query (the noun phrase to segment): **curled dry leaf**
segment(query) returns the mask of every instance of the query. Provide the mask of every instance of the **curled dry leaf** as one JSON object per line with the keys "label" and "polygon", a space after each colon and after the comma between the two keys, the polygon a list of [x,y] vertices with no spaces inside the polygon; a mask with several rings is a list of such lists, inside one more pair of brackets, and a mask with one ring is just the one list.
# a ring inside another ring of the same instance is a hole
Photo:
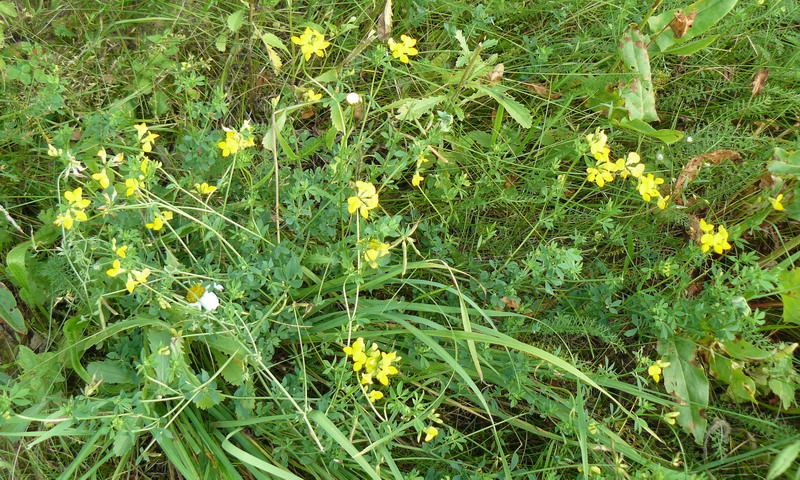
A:
{"label": "curled dry leaf", "polygon": [[491,72],[487,74],[488,82],[490,86],[502,80],[504,72],[504,63],[498,63]]}
{"label": "curled dry leaf", "polygon": [[673,19],[669,24],[669,26],[673,32],[675,38],[678,39],[684,36],[692,26],[698,11],[694,11],[685,16],[682,10],[676,10]]}
{"label": "curled dry leaf", "polygon": [[764,68],[759,70],[754,77],[752,84],[752,88],[751,97],[756,95],[760,93],[764,87],[766,83],[767,79],[769,75],[769,68]]}
{"label": "curled dry leaf", "polygon": [[505,307],[507,307],[513,310],[518,310],[520,305],[518,300],[510,298],[504,296],[500,300],[504,303]]}
{"label": "curled dry leaf", "polygon": [[377,19],[377,33],[379,41],[386,42],[391,37],[393,24],[392,21],[393,14],[392,9],[392,0],[386,0],[383,10]]}
{"label": "curled dry leaf", "polygon": [[538,95],[546,98],[555,100],[562,96],[560,93],[551,91],[545,86],[541,84],[535,83],[523,83],[527,88]]}
{"label": "curled dry leaf", "polygon": [[704,153],[691,159],[685,166],[677,178],[671,194],[675,200],[675,204],[679,205],[683,205],[683,200],[680,195],[687,185],[697,176],[700,166],[706,162],[714,164],[718,164],[725,160],[740,161],[742,158],[740,154],[731,150],[719,150],[711,153]]}

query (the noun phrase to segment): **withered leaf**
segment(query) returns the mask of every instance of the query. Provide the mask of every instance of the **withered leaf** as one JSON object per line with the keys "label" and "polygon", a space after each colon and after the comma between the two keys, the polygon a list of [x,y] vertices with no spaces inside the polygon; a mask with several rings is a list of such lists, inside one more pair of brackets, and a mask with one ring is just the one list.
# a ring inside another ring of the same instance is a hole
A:
{"label": "withered leaf", "polygon": [[546,86],[536,83],[523,83],[527,88],[533,92],[539,95],[549,99],[557,99],[563,96],[559,93],[550,91]]}
{"label": "withered leaf", "polygon": [[494,84],[502,80],[504,72],[504,63],[498,63],[491,72],[487,74],[488,81],[490,85]]}
{"label": "withered leaf", "polygon": [[500,300],[504,303],[505,307],[507,307],[513,310],[518,310],[520,306],[520,305],[518,300],[509,298],[504,296]]}
{"label": "withered leaf", "polygon": [[683,189],[697,176],[700,166],[706,162],[714,164],[718,164],[725,160],[740,161],[742,158],[740,154],[731,150],[719,150],[711,153],[704,153],[693,158],[686,164],[677,178],[671,195],[675,198],[675,202],[678,206],[683,204],[683,200],[680,195]]}
{"label": "withered leaf", "polygon": [[675,39],[682,38],[688,31],[692,27],[694,20],[698,13],[698,11],[692,11],[689,15],[685,15],[682,10],[678,10],[674,13],[674,17],[669,26],[673,32]]}
{"label": "withered leaf", "polygon": [[379,40],[386,42],[391,36],[393,23],[392,22],[393,13],[392,10],[392,0],[386,0],[383,10],[377,19],[377,31]]}
{"label": "withered leaf", "polygon": [[764,87],[766,83],[767,79],[769,75],[769,68],[764,68],[759,70],[754,77],[752,84],[752,88],[751,97],[756,95],[760,93]]}

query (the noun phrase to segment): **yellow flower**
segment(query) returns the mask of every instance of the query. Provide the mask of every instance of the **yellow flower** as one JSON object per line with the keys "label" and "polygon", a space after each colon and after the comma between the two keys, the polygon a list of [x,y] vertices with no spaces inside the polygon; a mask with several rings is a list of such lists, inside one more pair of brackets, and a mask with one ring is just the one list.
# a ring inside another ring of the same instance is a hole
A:
{"label": "yellow flower", "polygon": [[411,184],[415,187],[419,187],[419,186],[424,179],[425,178],[418,173],[420,172],[415,172],[412,178]]}
{"label": "yellow flower", "polygon": [[226,157],[231,154],[235,154],[239,151],[255,145],[253,136],[247,136],[243,133],[251,129],[249,121],[245,120],[241,129],[241,132],[224,127],[222,128],[226,133],[226,139],[217,144],[222,151],[222,156]]}
{"label": "yellow flower", "polygon": [[700,224],[701,231],[708,233],[713,231],[714,229],[714,225],[712,224],[708,224],[704,219],[700,219],[699,225]]}
{"label": "yellow flower", "polygon": [[420,52],[415,47],[417,40],[404,34],[400,38],[401,42],[396,42],[392,37],[388,41],[388,45],[393,57],[398,59],[403,63],[409,63],[409,57],[416,55]]}
{"label": "yellow flower", "polygon": [[586,140],[589,144],[591,153],[599,162],[608,162],[609,158],[610,150],[607,146],[607,137],[604,131],[597,128],[594,134],[589,134],[586,136]]}
{"label": "yellow flower", "polygon": [[670,425],[675,425],[676,423],[676,419],[680,414],[680,412],[674,411],[673,412],[669,412],[664,414],[662,417],[665,422]]}
{"label": "yellow flower", "polygon": [[353,369],[356,373],[357,372],[362,369],[363,365],[367,361],[367,357],[365,351],[365,344],[363,338],[359,337],[353,344],[352,346],[346,346],[343,350],[345,354],[352,356],[354,364]]}
{"label": "yellow flower", "polygon": [[121,258],[126,258],[126,251],[127,253],[128,246],[119,246],[121,247],[115,249],[115,253]]}
{"label": "yellow flower", "polygon": [[659,209],[663,210],[666,208],[668,200],[670,199],[670,195],[667,195],[666,197],[659,195],[657,202],[657,205]]}
{"label": "yellow flower", "polygon": [[652,198],[656,198],[660,196],[660,193],[656,187],[664,183],[664,178],[656,177],[652,174],[647,174],[647,176],[642,176],[638,178],[639,184],[637,188],[644,201],[649,202]]}
{"label": "yellow flower", "polygon": [[603,168],[599,169],[590,166],[587,170],[587,181],[596,183],[601,188],[607,183],[613,181],[614,177],[609,171]]}
{"label": "yellow flower", "polygon": [[161,211],[161,215],[165,220],[170,221],[173,219],[173,212],[171,211]]}
{"label": "yellow flower", "polygon": [[155,139],[160,136],[149,131],[146,136],[140,140],[142,145],[141,147],[143,152],[148,153],[152,151],[152,146]]}
{"label": "yellow flower", "polygon": [[148,131],[148,126],[147,128],[146,123],[143,122],[142,124],[138,124],[134,125],[135,128],[137,132],[137,140],[141,140]]}
{"label": "yellow flower", "polygon": [[439,432],[438,428],[437,428],[433,426],[427,426],[423,431],[426,435],[424,439],[425,442],[429,442],[435,438],[437,435],[438,437]]}
{"label": "yellow flower", "polygon": [[75,221],[68,210],[65,214],[57,216],[54,222],[54,226],[62,226],[67,230],[71,229]]}
{"label": "yellow flower", "polygon": [[190,287],[186,295],[187,302],[192,303],[198,302],[201,297],[205,294],[205,289],[199,282]]}
{"label": "yellow flower", "polygon": [[[628,177],[629,175],[637,179],[643,176],[645,165],[641,163],[639,154],[635,152],[629,152],[629,153],[622,166],[620,175],[623,179]],[[623,158],[617,161],[618,164],[623,162]]]}
{"label": "yellow flower", "polygon": [[149,268],[145,268],[144,270],[140,271],[133,270],[128,274],[128,278],[126,282],[126,288],[130,294],[132,293],[137,285],[146,283],[151,272]]}
{"label": "yellow flower", "polygon": [[75,190],[71,191],[67,191],[64,193],[64,197],[69,203],[71,207],[79,209],[84,209],[90,205],[91,201],[87,199],[82,199],[82,188],[78,186]]}
{"label": "yellow flower", "polygon": [[114,260],[112,264],[112,268],[107,270],[106,274],[110,277],[115,277],[121,273],[125,272],[126,270],[121,268],[121,264],[120,260],[116,259],[117,260]]}
{"label": "yellow flower", "polygon": [[375,239],[371,239],[368,244],[368,249],[364,252],[364,257],[371,267],[372,268],[378,268],[377,260],[389,254],[389,245],[385,243],[379,241]]}
{"label": "yellow flower", "polygon": [[663,362],[662,360],[658,360],[648,367],[648,373],[653,379],[657,383],[659,383],[663,369],[667,367],[672,364],[669,362]]}
{"label": "yellow flower", "polygon": [[368,395],[369,401],[373,403],[378,400],[383,399],[384,395],[381,391],[375,390],[371,390]]}
{"label": "yellow flower", "polygon": [[152,229],[150,230],[158,231],[163,228],[164,223],[162,219],[159,215],[156,214],[154,219],[153,222],[147,223],[145,225],[147,229]]}
{"label": "yellow flower", "polygon": [[733,248],[728,241],[729,236],[727,231],[724,226],[720,225],[718,228],[718,232],[714,235],[714,239],[713,248],[717,254],[722,254],[726,250]]}
{"label": "yellow flower", "polygon": [[208,182],[204,182],[201,184],[196,183],[195,186],[194,184],[196,190],[202,194],[206,195],[211,193],[215,191],[217,188],[216,186],[212,186],[207,183]]}
{"label": "yellow flower", "polygon": [[358,211],[363,218],[367,219],[370,211],[378,206],[379,198],[374,185],[369,182],[356,181],[357,196],[348,197],[348,213],[352,214]]}
{"label": "yellow flower", "polygon": [[318,101],[322,98],[322,94],[320,93],[315,93],[314,89],[310,89],[306,91],[303,94],[307,102],[314,102]]}
{"label": "yellow flower", "polygon": [[316,30],[307,27],[303,33],[299,36],[292,36],[291,41],[296,44],[301,46],[301,50],[304,55],[304,59],[308,61],[313,53],[314,54],[322,58],[324,55],[324,51],[330,44],[330,42],[325,41],[323,34]]}
{"label": "yellow flower", "polygon": [[375,377],[382,385],[387,386],[389,382],[388,376],[395,375],[399,373],[398,369],[392,365],[392,363],[401,359],[397,357],[396,352],[385,353],[387,352],[381,352],[380,369]]}
{"label": "yellow flower", "polygon": [[110,184],[110,180],[107,174],[105,168],[98,173],[92,174],[91,178],[97,181],[103,189],[107,188]]}
{"label": "yellow flower", "polygon": [[138,179],[134,178],[130,178],[125,180],[126,190],[126,196],[129,197],[135,194],[138,197],[136,193],[140,187],[140,183]]}
{"label": "yellow flower", "polygon": [[48,143],[48,153],[47,151],[48,156],[55,157],[61,156],[63,153],[63,149],[58,149],[52,145]]}
{"label": "yellow flower", "polygon": [[782,204],[782,200],[784,196],[783,194],[779,194],[775,199],[771,198],[769,199],[773,207],[776,211],[784,211],[785,209],[784,205]]}

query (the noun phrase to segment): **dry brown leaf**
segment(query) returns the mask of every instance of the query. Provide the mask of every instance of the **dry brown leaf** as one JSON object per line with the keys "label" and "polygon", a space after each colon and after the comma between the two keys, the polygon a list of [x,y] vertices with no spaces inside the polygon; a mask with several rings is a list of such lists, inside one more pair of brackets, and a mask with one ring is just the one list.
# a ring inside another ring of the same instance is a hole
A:
{"label": "dry brown leaf", "polygon": [[500,300],[504,303],[505,307],[507,307],[513,310],[518,310],[520,305],[518,300],[514,299],[511,299],[507,297],[502,297]]}
{"label": "dry brown leaf", "polygon": [[700,166],[704,163],[718,164],[725,160],[740,161],[742,158],[740,154],[731,150],[719,150],[711,153],[704,153],[691,159],[685,166],[677,178],[671,195],[674,197],[676,205],[683,205],[683,200],[680,195],[683,189],[697,176]]}
{"label": "dry brown leaf", "polygon": [[694,20],[698,13],[698,11],[692,11],[689,15],[685,15],[682,10],[678,10],[674,13],[674,17],[669,25],[676,39],[682,38],[688,31],[692,27]]}
{"label": "dry brown leaf", "polygon": [[504,63],[498,63],[491,72],[487,74],[488,82],[490,86],[502,80],[504,72]]}
{"label": "dry brown leaf", "polygon": [[756,95],[760,93],[764,87],[766,83],[767,79],[769,75],[769,68],[765,68],[758,71],[754,77],[752,84],[752,88],[751,97]]}
{"label": "dry brown leaf", "polygon": [[391,36],[393,23],[392,22],[393,13],[392,12],[392,0],[386,0],[382,13],[377,17],[377,31],[378,37],[382,42],[386,42]]}
{"label": "dry brown leaf", "polygon": [[523,83],[527,88],[533,92],[539,95],[549,99],[557,99],[562,96],[559,92],[551,92],[546,86],[536,83]]}

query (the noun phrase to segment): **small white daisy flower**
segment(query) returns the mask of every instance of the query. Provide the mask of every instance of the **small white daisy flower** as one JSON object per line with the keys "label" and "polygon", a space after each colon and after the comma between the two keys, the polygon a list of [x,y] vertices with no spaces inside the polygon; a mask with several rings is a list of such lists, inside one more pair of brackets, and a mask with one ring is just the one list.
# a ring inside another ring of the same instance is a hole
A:
{"label": "small white daisy flower", "polygon": [[346,96],[346,102],[351,105],[354,105],[360,103],[361,99],[360,95],[358,93],[352,92]]}

